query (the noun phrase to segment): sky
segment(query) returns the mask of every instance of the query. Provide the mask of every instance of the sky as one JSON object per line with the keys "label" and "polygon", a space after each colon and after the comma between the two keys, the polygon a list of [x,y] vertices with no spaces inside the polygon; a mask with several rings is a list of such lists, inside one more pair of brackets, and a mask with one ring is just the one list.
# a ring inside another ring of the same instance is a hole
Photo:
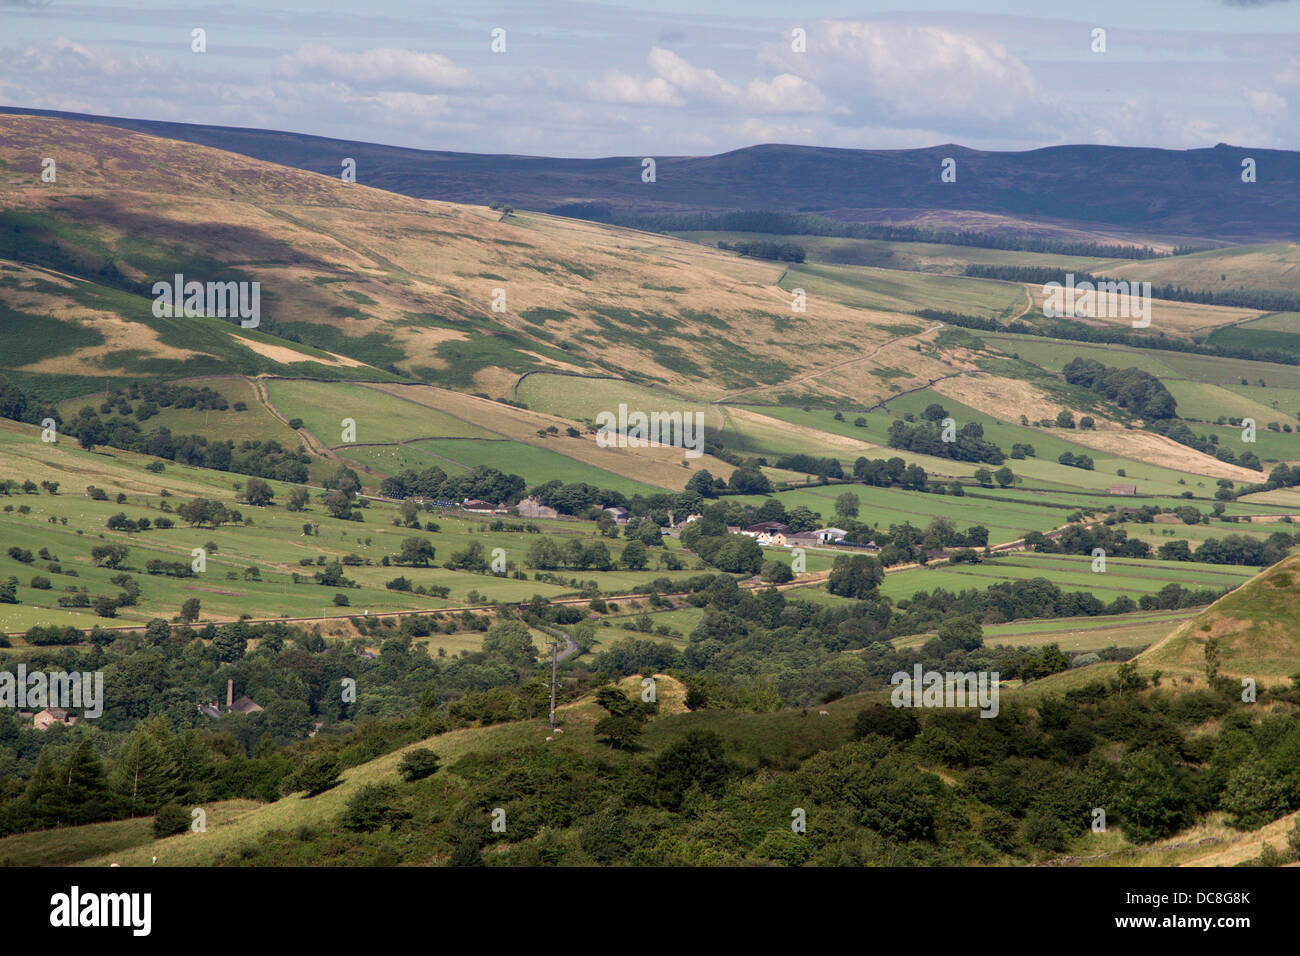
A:
{"label": "sky", "polygon": [[[274,129],[428,149],[575,157],[713,154],[760,143],[891,149],[957,143],[978,149],[1014,150],[1075,143],[1192,148],[1217,144],[1297,149],[1296,111],[1300,109],[1300,0],[798,0],[469,0],[457,4],[396,0],[228,0],[222,3],[0,0],[0,104],[126,117]],[[205,51],[195,52],[194,30],[204,30]]]}

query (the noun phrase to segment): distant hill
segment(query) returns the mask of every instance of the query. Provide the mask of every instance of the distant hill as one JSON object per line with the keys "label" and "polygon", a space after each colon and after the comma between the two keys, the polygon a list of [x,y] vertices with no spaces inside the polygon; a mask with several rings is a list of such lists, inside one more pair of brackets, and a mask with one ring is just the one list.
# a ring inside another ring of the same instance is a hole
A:
{"label": "distant hill", "polygon": [[[279,131],[197,125],[1,107],[0,112],[33,114],[100,123],[218,148],[296,168],[338,176],[343,158],[355,159],[360,183],[415,197],[474,204],[502,201],[523,209],[589,216],[754,209],[815,213],[845,222],[917,222],[929,228],[1010,229],[1057,236],[1063,225],[1088,226],[1101,238],[1166,236],[1237,241],[1300,239],[1300,152],[1228,146],[1188,150],[1073,145],[1018,152],[988,152],[952,145],[906,150],[860,150],[765,144],[712,156],[659,156],[655,184],[641,182],[641,157],[571,159],[411,149]],[[957,182],[940,183],[940,164],[946,156],[957,160]],[[1244,157],[1255,159],[1258,181],[1247,185],[1240,180]]]}

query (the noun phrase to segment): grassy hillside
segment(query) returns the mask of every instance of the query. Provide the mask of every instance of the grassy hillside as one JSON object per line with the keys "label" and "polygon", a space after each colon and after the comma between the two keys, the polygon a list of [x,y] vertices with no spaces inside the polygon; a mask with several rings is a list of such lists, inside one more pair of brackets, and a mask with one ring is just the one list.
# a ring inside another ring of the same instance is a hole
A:
{"label": "grassy hillside", "polygon": [[1144,665],[1176,673],[1201,674],[1206,673],[1207,643],[1213,641],[1218,648],[1221,674],[1235,678],[1250,677],[1258,681],[1285,681],[1300,673],[1300,639],[1294,623],[1300,615],[1300,556],[1294,556],[1261,573],[1181,626],[1138,658]]}

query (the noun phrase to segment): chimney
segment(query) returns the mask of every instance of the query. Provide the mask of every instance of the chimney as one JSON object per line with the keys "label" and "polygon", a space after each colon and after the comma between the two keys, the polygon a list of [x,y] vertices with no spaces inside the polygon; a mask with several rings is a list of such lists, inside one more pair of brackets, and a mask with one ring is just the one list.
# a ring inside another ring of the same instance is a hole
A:
{"label": "chimney", "polygon": [[233,706],[233,679],[228,679],[227,700],[226,704],[228,712]]}

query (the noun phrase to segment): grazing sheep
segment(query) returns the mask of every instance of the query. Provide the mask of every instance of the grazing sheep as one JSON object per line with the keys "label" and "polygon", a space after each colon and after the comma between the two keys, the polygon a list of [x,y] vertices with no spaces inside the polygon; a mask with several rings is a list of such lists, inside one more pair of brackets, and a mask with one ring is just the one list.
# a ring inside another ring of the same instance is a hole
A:
{"label": "grazing sheep", "polygon": [[553,739],[553,737],[549,736],[545,738],[546,742],[551,742]]}
{"label": "grazing sheep", "polygon": [[819,712],[819,716],[828,716],[829,712],[826,710],[820,710]]}

